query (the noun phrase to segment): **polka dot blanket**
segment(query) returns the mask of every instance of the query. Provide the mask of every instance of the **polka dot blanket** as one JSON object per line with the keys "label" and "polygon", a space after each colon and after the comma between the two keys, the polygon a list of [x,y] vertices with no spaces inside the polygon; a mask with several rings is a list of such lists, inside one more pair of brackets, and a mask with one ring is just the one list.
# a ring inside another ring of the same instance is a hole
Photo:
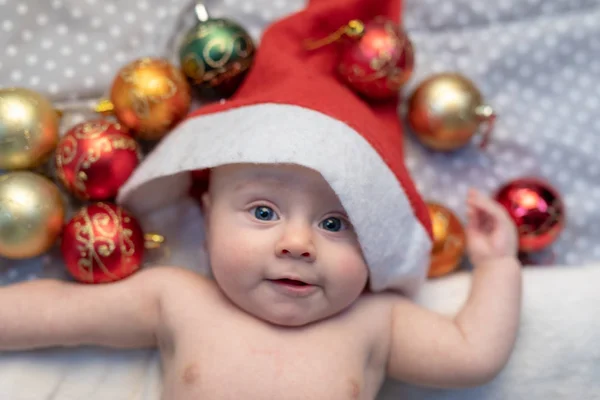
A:
{"label": "polka dot blanket", "polygon": [[[600,164],[597,154],[600,150],[600,5],[598,0],[499,0],[492,2],[473,0],[404,0],[404,22],[416,50],[416,70],[403,95],[407,96],[419,82],[435,72],[458,71],[473,79],[498,116],[491,143],[486,152],[470,147],[452,154],[433,153],[418,145],[410,134],[406,134],[406,163],[425,198],[448,205],[463,219],[465,215],[463,200],[470,185],[489,193],[511,179],[532,174],[548,180],[562,193],[567,209],[567,226],[553,247],[553,266],[526,267],[522,326],[515,352],[505,370],[491,384],[469,390],[430,390],[388,381],[377,399],[475,400],[526,399],[600,399],[598,338],[600,334],[600,320],[585,310],[600,302],[600,293],[593,285],[600,280]],[[87,107],[106,95],[116,71],[127,62],[145,55],[161,56],[176,60],[177,44],[185,30],[193,24],[193,0],[0,0],[0,87],[23,86],[45,94],[58,106]],[[86,348],[78,350],[57,349],[22,353],[0,353],[0,399],[160,399],[159,359],[153,351],[117,352]],[[228,16],[242,23],[258,42],[265,25],[304,6],[302,0],[205,0],[205,4],[213,17]],[[467,294],[470,274],[461,273],[428,283],[418,301],[427,307],[446,313],[454,313]],[[41,276],[65,278],[56,250],[36,259],[16,262],[0,259],[0,286]],[[194,256],[185,252],[190,235],[176,228],[195,210],[185,206],[167,210],[169,225],[149,222],[149,229],[160,226],[171,247],[158,260],[186,266],[194,263]],[[62,131],[94,114],[68,113],[62,121]]]}

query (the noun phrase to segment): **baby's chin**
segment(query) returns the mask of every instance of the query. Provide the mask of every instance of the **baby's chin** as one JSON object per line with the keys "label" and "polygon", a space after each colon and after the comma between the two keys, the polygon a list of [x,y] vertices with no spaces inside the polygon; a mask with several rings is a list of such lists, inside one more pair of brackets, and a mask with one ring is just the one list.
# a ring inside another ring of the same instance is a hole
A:
{"label": "baby's chin", "polygon": [[258,309],[246,309],[246,311],[257,318],[276,326],[287,327],[300,327],[324,320],[336,315],[343,311],[343,310],[334,309],[330,308],[314,310],[308,310],[302,307],[292,308],[283,307],[279,308],[276,306],[271,308],[261,307]]}
{"label": "baby's chin", "polygon": [[277,315],[273,313],[264,312],[266,313],[257,313],[253,315],[258,318],[273,325],[284,327],[302,327],[327,318],[333,315],[316,316],[306,313],[294,315]]}

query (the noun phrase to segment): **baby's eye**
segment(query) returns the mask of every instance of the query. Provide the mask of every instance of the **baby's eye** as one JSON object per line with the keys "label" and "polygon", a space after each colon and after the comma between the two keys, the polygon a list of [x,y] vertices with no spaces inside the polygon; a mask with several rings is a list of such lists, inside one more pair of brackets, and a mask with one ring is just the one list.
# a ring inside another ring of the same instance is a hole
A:
{"label": "baby's eye", "polygon": [[343,220],[339,218],[335,217],[330,217],[325,219],[320,223],[320,227],[324,229],[329,231],[336,232],[347,229],[348,228],[347,223]]}
{"label": "baby's eye", "polygon": [[265,206],[258,206],[250,210],[254,215],[257,219],[265,221],[277,220],[278,218],[277,214],[275,212],[271,207]]}

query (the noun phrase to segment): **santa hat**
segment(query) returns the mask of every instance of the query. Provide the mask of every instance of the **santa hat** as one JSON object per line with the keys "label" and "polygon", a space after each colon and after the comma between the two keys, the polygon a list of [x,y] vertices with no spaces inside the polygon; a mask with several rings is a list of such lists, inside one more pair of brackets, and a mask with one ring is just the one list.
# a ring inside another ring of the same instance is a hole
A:
{"label": "santa hat", "polygon": [[192,182],[192,172],[232,163],[295,163],[318,171],[338,195],[356,231],[370,271],[370,287],[372,291],[396,290],[411,296],[426,278],[432,242],[428,209],[416,190],[404,164],[402,132],[397,112],[397,100],[376,104],[368,103],[340,81],[336,72],[340,47],[333,44],[314,51],[306,51],[305,40],[325,37],[353,19],[368,21],[380,15],[399,23],[400,13],[400,0],[312,0],[304,10],[273,24],[265,31],[252,68],[242,85],[231,99],[199,108],[167,135],[145,159],[120,191],[117,201],[139,216],[160,208],[188,195]]}

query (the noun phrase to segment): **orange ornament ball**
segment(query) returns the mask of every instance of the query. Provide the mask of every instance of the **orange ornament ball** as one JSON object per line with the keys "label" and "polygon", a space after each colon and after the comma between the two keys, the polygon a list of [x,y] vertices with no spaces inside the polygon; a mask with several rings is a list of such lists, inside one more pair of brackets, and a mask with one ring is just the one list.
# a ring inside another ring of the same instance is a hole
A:
{"label": "orange ornament ball", "polygon": [[132,130],[134,135],[138,138],[146,140],[158,140],[165,136],[173,127],[185,117],[189,110],[191,102],[191,90],[184,74],[177,68],[166,60],[158,58],[141,58],[126,65],[119,71],[113,82],[110,97],[114,113],[121,123]]}
{"label": "orange ornament ball", "polygon": [[440,277],[448,274],[458,269],[465,253],[466,239],[464,228],[455,214],[447,208],[437,203],[429,202],[427,204],[432,225],[434,241],[431,256],[431,261],[428,276],[430,278]]}

